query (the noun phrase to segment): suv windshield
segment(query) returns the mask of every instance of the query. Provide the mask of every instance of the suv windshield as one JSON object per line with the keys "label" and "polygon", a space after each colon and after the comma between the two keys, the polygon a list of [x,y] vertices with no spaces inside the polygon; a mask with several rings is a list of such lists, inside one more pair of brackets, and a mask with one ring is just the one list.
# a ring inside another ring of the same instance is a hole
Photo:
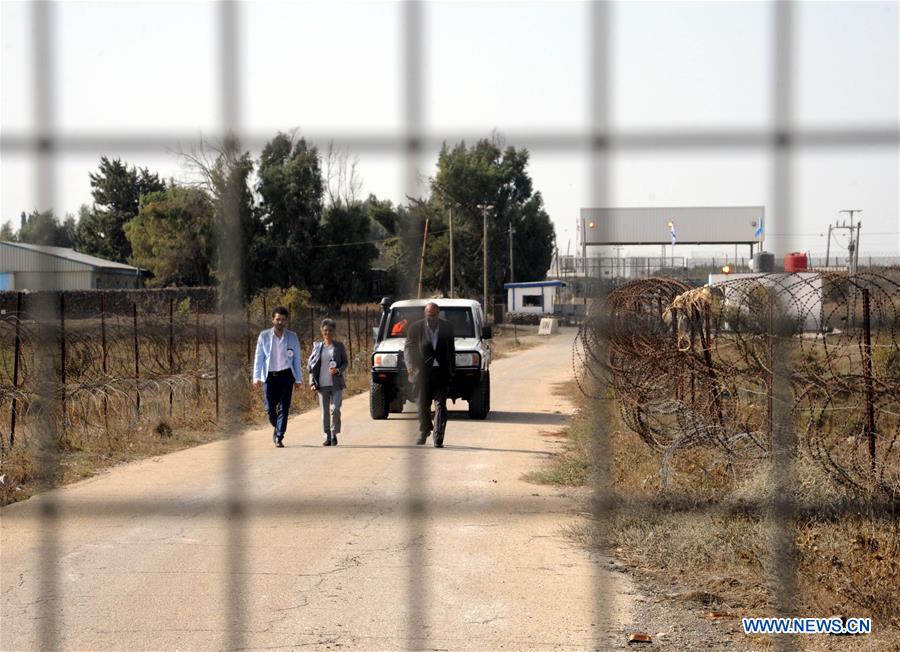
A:
{"label": "suv windshield", "polygon": [[[408,329],[412,324],[424,318],[423,307],[392,308],[385,338],[401,338],[405,337]],[[440,308],[439,317],[448,321],[453,325],[455,338],[471,338],[475,336],[473,318],[471,310],[464,307],[457,308]]]}

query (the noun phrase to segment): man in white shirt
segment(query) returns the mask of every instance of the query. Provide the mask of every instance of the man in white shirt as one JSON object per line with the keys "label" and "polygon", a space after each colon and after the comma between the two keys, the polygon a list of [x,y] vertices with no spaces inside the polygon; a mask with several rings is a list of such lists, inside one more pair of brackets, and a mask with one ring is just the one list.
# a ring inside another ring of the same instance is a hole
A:
{"label": "man in white shirt", "polygon": [[289,315],[288,310],[282,306],[274,308],[272,315],[273,328],[264,330],[259,335],[257,343],[253,378],[255,387],[264,386],[264,401],[269,420],[274,429],[273,438],[276,447],[282,448],[294,386],[300,387],[302,380],[300,361],[300,344],[297,334],[285,328]]}

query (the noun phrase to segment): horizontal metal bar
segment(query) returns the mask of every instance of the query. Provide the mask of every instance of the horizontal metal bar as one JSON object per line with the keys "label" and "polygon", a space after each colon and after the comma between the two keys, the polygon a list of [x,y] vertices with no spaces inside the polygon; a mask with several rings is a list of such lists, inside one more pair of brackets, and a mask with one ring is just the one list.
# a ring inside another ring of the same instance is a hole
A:
{"label": "horizontal metal bar", "polygon": [[[533,150],[555,151],[725,149],[783,147],[900,147],[900,129],[889,126],[876,127],[836,127],[832,129],[801,129],[789,131],[744,129],[656,131],[652,130],[596,132],[573,130],[545,131],[504,131],[503,137],[507,143]],[[6,132],[0,135],[0,150],[6,153],[80,153],[110,150],[121,151],[144,151],[177,150],[197,142],[202,134],[197,132],[72,133]],[[461,131],[435,132],[410,136],[399,132],[373,131],[360,132],[345,131],[323,132],[307,131],[302,135],[312,143],[333,142],[335,146],[363,152],[404,152],[426,148],[438,149],[443,142],[474,141],[485,137],[487,131]],[[252,149],[260,149],[272,138],[272,133],[249,132],[239,135],[243,146]]]}
{"label": "horizontal metal bar", "polygon": [[[418,506],[432,516],[446,517],[490,514],[515,515],[523,518],[542,517],[554,508],[546,503],[557,498],[567,502],[559,508],[569,509],[568,498],[561,494],[547,493],[539,497],[501,498],[485,502],[459,503],[458,498],[409,495],[403,498],[388,496],[361,500],[357,497],[337,498],[333,497],[245,499],[211,498],[187,502],[174,497],[169,503],[164,499],[72,500],[39,496],[25,504],[4,508],[3,518],[7,523],[50,516],[57,518],[115,518],[137,514],[148,517],[220,518],[224,515],[239,515],[256,518],[269,516],[309,514],[320,516],[350,512],[390,511],[398,519],[406,519],[409,506]],[[739,504],[702,500],[683,494],[674,494],[669,496],[612,496],[607,500],[586,501],[584,505],[586,512],[592,505],[602,511],[619,511],[638,515],[683,513],[757,517],[778,513],[779,502],[768,500],[744,500]],[[825,519],[846,516],[882,517],[892,519],[900,518],[900,502],[851,500],[810,502],[799,500],[794,503],[792,510],[798,520],[813,518]]]}

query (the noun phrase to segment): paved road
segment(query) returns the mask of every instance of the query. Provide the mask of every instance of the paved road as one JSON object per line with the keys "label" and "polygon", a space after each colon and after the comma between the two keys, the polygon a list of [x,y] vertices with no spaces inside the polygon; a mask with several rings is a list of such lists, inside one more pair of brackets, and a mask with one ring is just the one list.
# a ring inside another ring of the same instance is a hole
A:
{"label": "paved road", "polygon": [[578,520],[573,500],[557,489],[528,484],[520,478],[560,446],[557,438],[546,436],[564,425],[571,403],[552,392],[553,384],[571,378],[571,331],[529,350],[493,363],[492,415],[484,422],[469,421],[462,401],[451,414],[444,449],[415,446],[414,408],[380,423],[369,420],[366,394],[346,401],[340,447],[322,448],[316,412],[293,418],[282,450],[273,448],[269,429],[115,469],[102,476],[2,509],[2,613],[1,649],[295,649],[586,649],[607,646],[596,604],[608,605],[616,620],[607,630],[619,644],[634,607],[627,579],[604,570],[585,553],[565,540],[561,529]]}

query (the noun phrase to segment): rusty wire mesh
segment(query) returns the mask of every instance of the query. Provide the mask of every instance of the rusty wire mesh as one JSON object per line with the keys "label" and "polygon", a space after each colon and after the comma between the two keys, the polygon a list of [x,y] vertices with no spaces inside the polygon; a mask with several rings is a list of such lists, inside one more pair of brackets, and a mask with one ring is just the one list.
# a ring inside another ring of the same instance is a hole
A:
{"label": "rusty wire mesh", "polygon": [[[886,274],[771,274],[730,280],[710,287],[692,288],[676,280],[662,278],[633,281],[615,290],[602,302],[596,302],[575,343],[581,387],[589,393],[594,384],[583,382],[586,374],[612,388],[624,422],[649,445],[663,453],[663,469],[674,454],[699,447],[718,450],[726,461],[771,457],[774,433],[778,428],[799,433],[803,447],[838,481],[857,491],[893,501],[900,492],[900,273]],[[778,420],[773,389],[779,376],[789,391],[783,411],[787,418]],[[775,365],[774,351],[787,358],[787,365]]]}

